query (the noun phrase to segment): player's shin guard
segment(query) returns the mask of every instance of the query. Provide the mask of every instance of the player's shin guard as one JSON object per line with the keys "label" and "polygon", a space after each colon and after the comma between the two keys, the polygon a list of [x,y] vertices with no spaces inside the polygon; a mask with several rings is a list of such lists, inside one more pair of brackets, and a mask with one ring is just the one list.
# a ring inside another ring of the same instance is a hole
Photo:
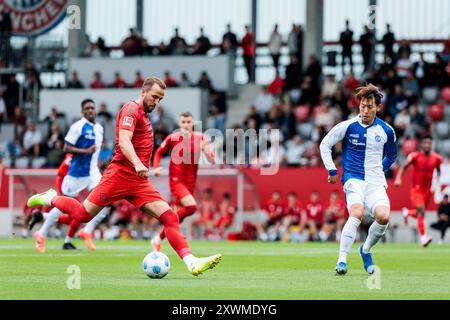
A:
{"label": "player's shin guard", "polygon": [[361,223],[359,219],[351,216],[347,221],[343,227],[340,242],[340,246],[339,257],[338,262],[346,262],[347,256],[356,237],[357,229]]}
{"label": "player's shin guard", "polygon": [[48,213],[46,218],[42,226],[38,232],[41,237],[46,237],[50,229],[58,220],[62,214],[62,212],[57,208],[52,208],[50,212]]}
{"label": "player's shin guard", "polygon": [[87,212],[83,205],[80,202],[73,198],[62,196],[56,196],[51,200],[51,205],[57,208],[61,211],[70,215],[74,219],[81,223],[87,222],[91,220],[92,218]]}
{"label": "player's shin guard", "polygon": [[168,210],[159,216],[159,220],[163,225],[165,229],[165,233],[170,244],[180,257],[181,258],[187,255],[192,254],[188,244],[183,235],[180,229],[178,216],[171,210]]}
{"label": "player's shin guard", "polygon": [[380,240],[385,233],[388,226],[388,223],[384,225],[379,224],[377,221],[374,221],[370,227],[369,229],[367,238],[363,246],[363,253],[368,253],[373,246]]}
{"label": "player's shin guard", "polygon": [[[193,214],[197,211],[197,206],[195,205],[192,206],[180,207],[176,212],[179,218],[179,223],[180,223],[187,217]],[[161,240],[163,240],[166,236],[165,232],[165,228],[163,227],[161,230],[159,235]]]}

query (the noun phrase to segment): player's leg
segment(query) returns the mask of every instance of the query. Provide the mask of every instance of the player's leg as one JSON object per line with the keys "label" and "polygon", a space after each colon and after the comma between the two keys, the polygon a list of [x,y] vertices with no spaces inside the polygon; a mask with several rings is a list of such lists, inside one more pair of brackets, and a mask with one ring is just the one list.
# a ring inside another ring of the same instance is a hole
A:
{"label": "player's leg", "polygon": [[84,228],[79,231],[78,234],[81,239],[83,239],[87,247],[90,251],[95,251],[96,247],[92,241],[92,235],[95,229],[106,217],[109,213],[109,208],[105,207],[85,225]]}
{"label": "player's leg", "polygon": [[340,242],[339,255],[336,267],[336,273],[340,275],[345,275],[347,272],[347,257],[352,245],[356,238],[357,230],[362,220],[364,212],[364,183],[354,179],[350,179],[345,183],[344,188],[349,213],[349,217],[346,222],[342,230]]}
{"label": "player's leg", "polygon": [[[198,258],[193,255],[192,254],[188,244],[181,231],[179,224],[178,216],[174,213],[170,207],[154,189],[153,198],[156,199],[159,197],[161,199],[151,202],[147,202],[140,207],[144,212],[157,218],[163,225],[165,229],[166,236],[170,244],[184,262],[193,275],[197,276],[205,271],[216,266],[223,257],[219,254],[205,258]],[[131,200],[133,204],[139,204],[144,198]]]}
{"label": "player's leg", "polygon": [[60,218],[59,220],[65,216],[69,218],[71,221],[69,225],[69,228],[67,232],[63,247],[64,250],[72,250],[76,249],[72,242],[76,233],[78,230],[80,226],[80,224],[77,220],[70,218],[70,216],[66,214],[63,214]]}

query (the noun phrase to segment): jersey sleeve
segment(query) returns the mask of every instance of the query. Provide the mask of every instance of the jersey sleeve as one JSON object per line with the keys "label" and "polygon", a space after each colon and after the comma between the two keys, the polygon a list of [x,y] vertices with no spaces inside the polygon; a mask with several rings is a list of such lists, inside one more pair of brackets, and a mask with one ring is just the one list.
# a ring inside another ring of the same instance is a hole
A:
{"label": "jersey sleeve", "polygon": [[333,161],[332,156],[332,147],[337,143],[343,139],[347,130],[348,126],[345,122],[341,122],[332,128],[324,138],[320,145],[320,151],[322,160],[325,166],[328,171],[330,176],[334,176],[337,175],[337,169]]}
{"label": "jersey sleeve", "polygon": [[161,160],[163,156],[167,151],[170,147],[172,138],[172,134],[169,134],[164,140],[155,152],[155,153],[153,161],[153,166],[154,168],[158,168],[160,166]]}
{"label": "jersey sleeve", "polygon": [[127,104],[124,108],[120,114],[118,119],[119,123],[119,130],[125,130],[134,131],[135,130],[138,119],[138,108],[131,104]]}
{"label": "jersey sleeve", "polygon": [[70,126],[70,127],[68,132],[65,137],[65,142],[72,145],[76,145],[77,142],[81,135],[82,127],[83,126],[80,126],[78,122]]}
{"label": "jersey sleeve", "polygon": [[385,156],[382,161],[383,167],[383,171],[386,173],[395,162],[397,158],[397,149],[396,136],[394,131],[390,126],[390,130],[387,131],[387,141],[385,147]]}

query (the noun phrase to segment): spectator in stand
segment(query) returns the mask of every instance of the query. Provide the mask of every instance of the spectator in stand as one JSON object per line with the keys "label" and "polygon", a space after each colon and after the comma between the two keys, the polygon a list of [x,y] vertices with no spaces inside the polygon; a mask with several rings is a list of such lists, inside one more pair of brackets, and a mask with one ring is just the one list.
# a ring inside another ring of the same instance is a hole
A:
{"label": "spectator in stand", "polygon": [[444,240],[445,240],[445,236],[447,229],[450,225],[450,210],[449,195],[445,194],[442,201],[439,206],[437,212],[438,217],[438,221],[434,223],[431,224],[430,227],[439,231],[440,231],[441,235],[439,242],[439,244],[443,244]]}
{"label": "spectator in stand", "polygon": [[360,85],[360,81],[359,80],[355,75],[353,71],[352,71],[344,78],[343,83],[343,87],[348,95],[353,94],[353,91]]}
{"label": "spectator in stand", "polygon": [[450,77],[446,70],[447,66],[445,62],[444,62],[439,54],[435,54],[435,61],[430,67],[430,80],[431,78],[430,84],[435,85],[441,88],[445,86],[450,85],[450,80],[449,82]]}
{"label": "spectator in stand", "polygon": [[193,85],[193,84],[188,75],[186,72],[182,72],[181,75],[181,79],[179,83],[179,86],[182,87],[192,87]]}
{"label": "spectator in stand", "polygon": [[304,31],[303,26],[299,24],[297,27],[297,52],[296,57],[302,67],[303,61],[303,47]]}
{"label": "spectator in stand", "polygon": [[80,80],[78,78],[78,74],[75,70],[74,72],[72,72],[71,80],[67,82],[67,88],[76,89],[80,89],[84,88],[84,86]]}
{"label": "spectator in stand", "polygon": [[411,50],[410,44],[404,39],[402,39],[399,43],[397,55],[399,57],[405,56],[403,55],[406,54],[406,58],[407,56],[408,60],[410,56],[412,51]]}
{"label": "spectator in stand", "polygon": [[122,41],[121,48],[123,51],[125,56],[132,56],[141,55],[142,51],[142,41],[141,37],[137,31],[134,28],[130,28],[129,31],[130,33],[126,39]]}
{"label": "spectator in stand", "polygon": [[12,118],[12,122],[17,126],[25,126],[27,121],[27,119],[23,112],[22,108],[20,106],[16,106],[14,110],[14,114]]}
{"label": "spectator in stand", "polygon": [[48,116],[44,118],[44,122],[47,123],[47,130],[50,132],[52,129],[52,125],[56,123],[57,123],[59,128],[61,131],[65,131],[66,129],[67,124],[66,120],[66,116],[65,114],[58,111],[56,107],[52,107],[50,114]]}
{"label": "spectator in stand", "polygon": [[306,205],[306,220],[305,227],[307,228],[310,235],[310,240],[316,241],[320,240],[319,235],[319,229],[320,231],[324,222],[324,207],[320,200],[319,192],[313,191],[310,196],[310,201]]}
{"label": "spectator in stand", "polygon": [[101,149],[99,155],[99,165],[100,169],[105,169],[109,164],[112,159],[113,155],[113,150],[110,145],[107,139],[103,139]]}
{"label": "spectator in stand", "polygon": [[353,32],[349,27],[349,20],[346,20],[345,23],[346,28],[345,29],[340,35],[340,39],[339,41],[342,48],[342,71],[345,75],[345,69],[346,61],[349,60],[350,67],[350,71],[354,70],[353,69],[352,51],[353,41]]}
{"label": "spectator in stand", "polygon": [[326,77],[324,82],[322,86],[321,95],[322,93],[322,98],[329,99],[335,96],[337,90],[339,86],[339,84],[337,83],[333,74],[328,74]]}
{"label": "spectator in stand", "polygon": [[336,121],[336,117],[331,108],[331,103],[329,100],[325,100],[320,106],[314,118],[314,122],[317,129],[322,129],[327,132],[333,127]]}
{"label": "spectator in stand", "polygon": [[254,105],[255,105],[256,109],[260,115],[261,117],[265,117],[267,112],[269,112],[272,108],[272,107],[275,102],[275,98],[269,93],[267,87],[262,85],[261,89],[261,93],[256,97]]}
{"label": "spectator in stand", "polygon": [[420,94],[420,88],[418,80],[414,77],[414,72],[412,69],[408,69],[407,73],[407,77],[403,79],[403,81],[402,88],[405,94],[408,98],[418,98]]}
{"label": "spectator in stand", "polygon": [[419,61],[415,62],[413,65],[414,75],[415,77],[418,81],[420,88],[421,89],[422,89],[429,83],[430,69],[430,65],[424,58],[424,54],[423,52],[419,52]]}
{"label": "spectator in stand", "polygon": [[319,101],[320,91],[320,89],[313,82],[313,78],[310,76],[305,76],[303,80],[303,82],[300,88],[301,90],[301,94],[299,102],[300,105],[307,104],[313,106],[317,105]]}
{"label": "spectator in stand", "polygon": [[305,149],[305,145],[302,138],[299,134],[294,135],[294,136],[292,140],[287,141],[286,146],[286,157],[287,165],[290,166],[299,166],[304,165],[309,161],[302,155],[304,155]]}
{"label": "spectator in stand", "polygon": [[281,96],[282,93],[285,85],[285,81],[284,80],[279,73],[279,72],[280,71],[276,70],[275,78],[272,81],[268,86],[267,89],[268,92],[274,96]]}
{"label": "spectator in stand", "polygon": [[253,120],[255,122],[253,126],[251,127],[258,131],[260,127],[262,122],[262,118],[261,116],[254,105],[251,105],[249,113],[246,117],[243,124],[244,124],[244,127],[249,128],[249,121]]}
{"label": "spectator in stand", "polygon": [[306,68],[305,73],[306,76],[310,76],[312,79],[312,83],[315,89],[319,90],[320,86],[319,85],[320,78],[322,74],[322,67],[317,57],[313,54],[310,54],[308,64]]}
{"label": "spectator in stand", "polygon": [[46,143],[46,151],[48,151],[54,149],[57,141],[64,141],[64,137],[59,127],[56,123],[51,124],[51,128],[47,136]]}
{"label": "spectator in stand", "polygon": [[28,125],[28,129],[25,133],[23,139],[23,145],[24,149],[23,152],[25,156],[33,156],[38,157],[40,154],[42,140],[42,136],[40,131],[36,129],[36,125],[33,123],[29,123]]}
{"label": "spectator in stand", "polygon": [[281,54],[282,38],[282,37],[278,30],[278,24],[275,24],[274,27],[273,31],[270,36],[268,47],[272,58],[274,67],[277,74],[279,71],[279,59]]}
{"label": "spectator in stand", "polygon": [[98,37],[97,41],[96,46],[100,52],[100,54],[102,57],[106,57],[109,56],[109,52],[110,52],[109,48],[107,47],[103,38],[102,37]]}
{"label": "spectator in stand", "polygon": [[147,39],[142,38],[141,43],[141,52],[142,56],[152,56],[154,51],[154,49],[149,43]]}
{"label": "spectator in stand", "polygon": [[393,94],[389,94],[387,108],[388,106],[388,112],[391,116],[391,117],[395,119],[396,115],[403,109],[408,107],[408,100],[406,96],[405,96],[403,92],[402,87],[400,84],[396,84],[395,87],[394,92]]}
{"label": "spectator in stand", "polygon": [[209,77],[208,73],[206,71],[202,71],[200,75],[200,77],[196,85],[200,88],[203,89],[207,90],[211,93],[214,93],[215,91],[212,81]]}
{"label": "spectator in stand", "polygon": [[8,8],[2,6],[0,13],[0,57],[5,57],[5,66],[8,67],[10,66],[12,61],[10,61],[11,57],[12,57],[11,40],[13,29],[13,25],[11,15]]}
{"label": "spectator in stand", "polygon": [[[289,54],[293,54],[297,59],[298,49],[298,28],[296,24],[292,24],[292,28],[288,35],[287,44],[289,52]],[[299,63],[301,64],[300,60]]]}
{"label": "spectator in stand", "polygon": [[294,53],[290,53],[290,62],[286,67],[285,74],[285,78],[286,84],[285,86],[286,90],[289,90],[299,88],[299,87],[302,82],[302,72],[301,65],[298,60],[295,54]]}
{"label": "spectator in stand", "polygon": [[287,139],[290,139],[295,135],[296,131],[296,121],[295,116],[292,109],[292,106],[289,101],[288,101],[283,104],[282,109],[281,123],[280,128],[284,137]]}
{"label": "spectator in stand", "polygon": [[173,118],[165,112],[165,108],[161,106],[160,106],[155,110],[157,111],[152,113],[151,118],[152,123],[162,123],[164,127],[168,132],[172,132],[174,130],[175,126]]}
{"label": "spectator in stand", "polygon": [[140,71],[136,71],[135,75],[135,79],[133,83],[133,88],[142,88],[145,79],[143,78],[141,73]]}
{"label": "spectator in stand", "polygon": [[213,197],[213,191],[210,187],[204,190],[202,199],[200,201],[198,208],[198,212],[193,215],[193,219],[191,221],[191,229],[193,233],[192,236],[195,239],[207,239],[209,235],[213,234],[213,230],[215,217],[217,209]]}
{"label": "spectator in stand", "polygon": [[6,106],[5,102],[3,98],[3,91],[0,87],[0,125],[5,119],[6,121]]}
{"label": "spectator in stand", "polygon": [[414,134],[420,136],[424,134],[426,130],[426,119],[424,114],[420,109],[420,107],[417,100],[415,101],[414,101],[410,107],[410,128]]}
{"label": "spectator in stand", "polygon": [[163,80],[165,83],[167,87],[178,87],[178,84],[175,78],[172,77],[170,71],[165,71],[164,75],[164,79]]}
{"label": "spectator in stand", "polygon": [[253,83],[255,80],[255,76],[253,72],[254,62],[255,57],[254,36],[249,25],[246,25],[245,28],[246,33],[242,39],[240,44],[243,50],[243,57],[246,69],[247,70],[248,80],[249,83]]}
{"label": "spectator in stand", "polygon": [[410,125],[410,120],[411,122],[410,116],[408,112],[408,109],[409,108],[405,107],[395,116],[394,121],[394,128],[397,139],[398,138],[402,137],[406,130]]}
{"label": "spectator in stand", "polygon": [[155,52],[156,50],[156,55],[164,56],[166,55],[170,55],[170,49],[162,40],[158,46],[157,45]]}
{"label": "spectator in stand", "polygon": [[65,153],[63,150],[63,140],[56,140],[54,146],[50,149],[46,155],[47,160],[46,165],[46,166],[51,167],[58,167],[64,159],[65,155]]}
{"label": "spectator in stand", "polygon": [[109,112],[107,104],[104,102],[102,102],[99,107],[99,110],[97,114],[98,121],[104,123],[111,123],[112,119],[113,119],[113,115]]}
{"label": "spectator in stand", "polygon": [[238,46],[238,43],[236,34],[231,31],[231,26],[232,25],[228,24],[226,26],[227,30],[225,34],[224,34],[222,38],[221,51],[222,54],[230,54],[235,57]]}
{"label": "spectator in stand", "polygon": [[[273,241],[280,239],[280,230],[285,213],[285,209],[286,205],[282,199],[279,191],[274,191],[272,194],[271,199],[268,200],[265,207],[266,214],[265,221],[257,223],[255,226],[257,230],[258,238],[259,240],[266,241],[270,240]],[[274,232],[268,229],[273,226],[275,228]]]}
{"label": "spectator in stand", "polygon": [[293,231],[302,232],[302,225],[305,219],[305,214],[300,201],[299,201],[296,192],[289,192],[287,204],[285,208],[284,216],[282,221],[281,234],[281,239],[284,241],[294,240]]}
{"label": "spectator in stand", "polygon": [[188,47],[186,42],[184,38],[182,38],[179,34],[179,29],[175,27],[175,33],[174,37],[171,38],[169,45],[169,51],[171,55],[183,55],[187,54]]}
{"label": "spectator in stand", "polygon": [[409,59],[409,57],[406,52],[403,52],[399,59],[397,61],[396,66],[397,76],[402,79],[407,77],[408,73],[408,72],[413,66],[412,62]]}
{"label": "spectator in stand", "polygon": [[219,205],[219,213],[218,217],[215,222],[216,234],[219,239],[224,239],[227,230],[232,226],[234,218],[235,211],[236,211],[230,200],[230,194],[227,192],[223,194],[221,203]]}
{"label": "spectator in stand", "polygon": [[371,69],[373,62],[373,49],[375,45],[375,41],[373,33],[367,25],[365,25],[364,28],[364,32],[360,37],[360,38],[359,42],[361,47],[363,60],[364,70],[365,73],[370,67]]}
{"label": "spectator in stand", "polygon": [[126,82],[122,77],[120,73],[121,72],[115,72],[114,76],[114,80],[112,84],[111,83],[111,87],[116,88],[126,88],[128,86]]}
{"label": "spectator in stand", "polygon": [[197,39],[194,45],[194,47],[193,54],[200,55],[206,55],[207,53],[211,48],[211,44],[209,39],[204,33],[204,28],[202,27],[200,27],[200,35]]}
{"label": "spectator in stand", "polygon": [[152,155],[153,157],[156,151],[160,146],[163,143],[164,139],[172,132],[169,132],[165,126],[163,121],[158,121],[154,127],[154,146]]}
{"label": "spectator in stand", "polygon": [[387,56],[393,61],[395,59],[394,55],[394,51],[393,49],[395,42],[395,36],[393,32],[392,32],[390,28],[390,23],[386,24],[386,32],[383,36],[382,41],[381,41],[384,47],[384,51]]}
{"label": "spectator in stand", "polygon": [[101,89],[106,88],[106,84],[103,82],[101,74],[99,71],[96,71],[94,74],[94,80],[91,82],[90,87],[92,89]]}
{"label": "spectator in stand", "polygon": [[319,234],[320,239],[323,241],[329,240],[333,232],[335,232],[335,240],[338,242],[341,236],[342,229],[347,219],[347,211],[344,202],[340,198],[339,191],[333,190],[330,195],[329,203],[325,211],[324,223]]}
{"label": "spectator in stand", "polygon": [[20,87],[20,86],[16,79],[16,76],[17,75],[13,74],[8,77],[8,79],[6,83],[6,89],[3,96],[5,101],[6,107],[7,118],[10,120],[14,117],[14,110],[17,105],[19,105]]}

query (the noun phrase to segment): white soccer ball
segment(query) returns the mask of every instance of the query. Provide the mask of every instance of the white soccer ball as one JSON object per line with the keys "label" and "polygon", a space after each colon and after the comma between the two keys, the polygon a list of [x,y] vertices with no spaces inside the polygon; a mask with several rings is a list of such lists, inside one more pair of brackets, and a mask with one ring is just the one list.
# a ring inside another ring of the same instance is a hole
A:
{"label": "white soccer ball", "polygon": [[161,252],[153,251],[145,256],[142,263],[143,270],[145,274],[149,277],[153,279],[159,279],[165,277],[168,273],[170,269],[170,260],[165,254]]}

